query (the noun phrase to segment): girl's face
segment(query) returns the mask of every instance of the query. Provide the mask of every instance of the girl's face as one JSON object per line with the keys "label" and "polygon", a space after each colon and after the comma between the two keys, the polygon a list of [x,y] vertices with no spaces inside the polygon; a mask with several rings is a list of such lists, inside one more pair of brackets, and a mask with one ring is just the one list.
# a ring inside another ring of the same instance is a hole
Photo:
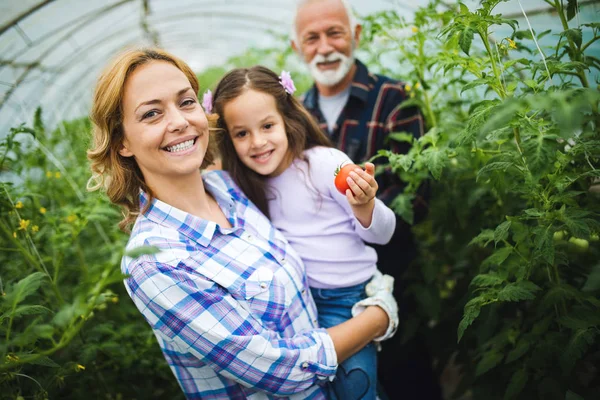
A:
{"label": "girl's face", "polygon": [[185,74],[171,63],[160,61],[153,61],[139,67],[130,75],[125,83],[123,101],[123,120],[124,138],[120,154],[125,157],[134,157],[147,183],[151,187],[164,182],[171,182],[173,178],[179,178],[193,174],[198,174],[208,145],[209,135],[207,119]]}
{"label": "girl's face", "polygon": [[276,176],[280,174],[290,165],[291,161],[288,150],[288,140],[283,119],[276,106],[275,99],[272,95],[251,89],[244,91],[241,95],[225,104],[223,111],[223,116],[236,152],[243,164],[260,175],[269,176]]}

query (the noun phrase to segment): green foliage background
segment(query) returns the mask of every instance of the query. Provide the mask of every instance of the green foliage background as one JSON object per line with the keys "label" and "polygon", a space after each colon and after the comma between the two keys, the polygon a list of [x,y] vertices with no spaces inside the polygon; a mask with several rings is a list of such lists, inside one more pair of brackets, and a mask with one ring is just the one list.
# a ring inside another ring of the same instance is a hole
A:
{"label": "green foliage background", "polygon": [[[598,76],[600,60],[590,53],[600,37],[600,23],[576,24],[577,1],[547,0],[563,30],[537,32],[493,12],[500,0],[483,0],[476,11],[459,4],[448,9],[438,0],[419,10],[411,25],[391,11],[364,17],[361,55],[370,67],[404,81],[412,103],[421,106],[429,131],[405,154],[379,153],[409,185],[393,204],[396,212],[408,221],[412,221],[411,200],[422,181],[431,179],[433,192],[427,220],[413,228],[418,238],[419,257],[405,275],[405,300],[417,303],[417,312],[402,323],[401,336],[407,344],[417,335],[425,337],[440,376],[448,364],[461,367],[461,378],[452,398],[495,399],[600,399],[599,359],[600,298],[600,226]],[[54,131],[45,131],[39,109],[33,127],[16,126],[0,145],[0,398],[120,399],[182,398],[181,392],[163,358],[150,329],[124,291],[118,266],[127,237],[115,227],[121,215],[102,194],[85,191],[90,172],[86,161],[90,127],[87,119],[62,123]],[[220,76],[231,67],[262,64],[277,70],[291,70],[300,93],[310,86],[310,78],[295,68],[297,63],[284,37],[279,47],[254,50],[198,75],[202,88],[212,88]],[[555,38],[551,47],[538,48],[538,41],[548,34]],[[497,27],[510,30],[508,38],[489,35]],[[413,141],[408,135],[398,131],[391,140]]]}

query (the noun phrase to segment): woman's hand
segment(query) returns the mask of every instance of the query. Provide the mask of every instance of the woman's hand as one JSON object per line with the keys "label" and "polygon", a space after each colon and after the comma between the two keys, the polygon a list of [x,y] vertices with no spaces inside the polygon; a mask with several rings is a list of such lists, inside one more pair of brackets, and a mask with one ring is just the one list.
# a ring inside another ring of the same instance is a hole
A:
{"label": "woman's hand", "polygon": [[382,275],[378,270],[372,280],[367,286],[367,294],[369,297],[358,302],[352,307],[352,315],[356,316],[364,312],[367,307],[372,306],[378,306],[387,314],[388,320],[387,329],[374,340],[377,341],[382,341],[393,337],[398,327],[399,322],[397,302],[393,296],[393,292],[394,278],[389,275]]}

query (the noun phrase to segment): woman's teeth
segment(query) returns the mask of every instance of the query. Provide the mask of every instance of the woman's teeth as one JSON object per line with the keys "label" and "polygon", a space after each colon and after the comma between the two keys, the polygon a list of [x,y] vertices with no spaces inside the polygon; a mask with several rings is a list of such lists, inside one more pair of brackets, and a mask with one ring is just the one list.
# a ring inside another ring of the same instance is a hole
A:
{"label": "woman's teeth", "polygon": [[166,150],[170,152],[178,152],[186,150],[192,147],[194,143],[193,139],[178,144],[174,146],[166,147]]}

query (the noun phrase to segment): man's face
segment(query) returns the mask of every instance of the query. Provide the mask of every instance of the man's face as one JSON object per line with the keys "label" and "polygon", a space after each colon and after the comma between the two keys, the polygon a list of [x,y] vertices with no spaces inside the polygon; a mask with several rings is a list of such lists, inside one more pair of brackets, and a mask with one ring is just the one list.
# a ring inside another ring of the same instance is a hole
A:
{"label": "man's face", "polygon": [[322,1],[310,2],[302,6],[298,11],[296,19],[296,30],[297,42],[291,44],[308,66],[313,77],[318,82],[325,86],[333,86],[340,82],[350,71],[354,63],[353,51],[358,41],[360,25],[353,36],[349,18],[343,5],[340,0],[326,0]]}

